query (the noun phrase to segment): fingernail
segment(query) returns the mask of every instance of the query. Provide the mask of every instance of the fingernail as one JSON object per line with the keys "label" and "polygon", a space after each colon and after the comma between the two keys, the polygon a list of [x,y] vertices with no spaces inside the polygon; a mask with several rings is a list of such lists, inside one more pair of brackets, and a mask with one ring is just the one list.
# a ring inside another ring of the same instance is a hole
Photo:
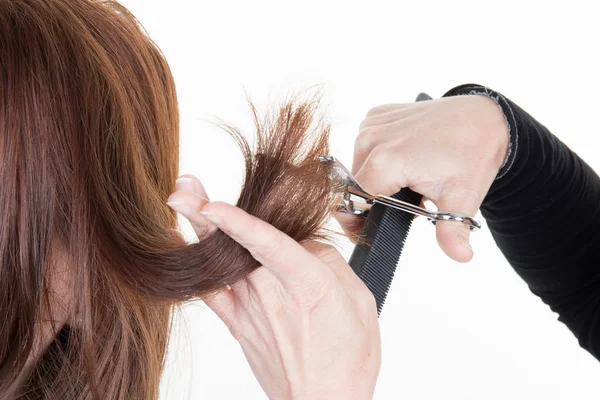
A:
{"label": "fingernail", "polygon": [[222,222],[220,218],[215,214],[211,212],[206,212],[202,211],[198,213],[202,215],[207,219],[207,220],[217,226],[217,227],[222,225]]}
{"label": "fingernail", "polygon": [[202,192],[192,178],[183,176],[176,179],[176,184],[180,190],[186,190],[191,191],[197,196],[201,198],[207,202],[211,202]]}
{"label": "fingernail", "polygon": [[169,201],[171,202],[167,202],[167,205],[174,209],[176,211],[184,215],[184,216],[188,216],[191,214],[191,210],[189,206],[184,202],[182,201]]}
{"label": "fingernail", "polygon": [[183,176],[176,179],[177,184],[178,183],[182,183],[185,184],[193,183],[193,182],[192,178],[188,177],[185,177]]}

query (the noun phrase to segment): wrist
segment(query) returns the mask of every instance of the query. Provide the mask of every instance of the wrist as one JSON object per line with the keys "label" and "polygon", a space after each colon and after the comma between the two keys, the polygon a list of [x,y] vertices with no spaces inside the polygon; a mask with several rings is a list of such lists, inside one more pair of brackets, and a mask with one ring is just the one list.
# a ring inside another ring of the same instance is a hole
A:
{"label": "wrist", "polygon": [[[448,97],[463,96],[473,98],[478,98],[481,104],[486,104],[484,107],[483,118],[479,118],[479,122],[486,124],[482,126],[486,133],[491,133],[489,138],[492,147],[487,149],[493,151],[493,157],[489,158],[496,168],[497,173],[495,180],[499,179],[506,175],[511,168],[517,156],[517,145],[519,138],[518,125],[510,102],[501,94],[485,86],[470,83],[461,85],[454,88],[445,93],[443,97]],[[483,101],[486,97],[489,101]]]}
{"label": "wrist", "polygon": [[489,135],[492,160],[492,164],[496,171],[499,171],[505,164],[508,156],[510,139],[509,128],[506,118],[502,109],[496,101],[490,97],[485,95],[472,96],[477,99],[480,104],[479,114],[482,119],[482,125]]}

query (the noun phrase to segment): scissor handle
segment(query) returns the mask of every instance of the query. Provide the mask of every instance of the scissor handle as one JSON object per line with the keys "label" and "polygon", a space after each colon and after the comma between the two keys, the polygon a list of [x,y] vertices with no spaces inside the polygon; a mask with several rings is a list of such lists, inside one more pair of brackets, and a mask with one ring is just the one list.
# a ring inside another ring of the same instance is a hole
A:
{"label": "scissor handle", "polygon": [[396,198],[382,195],[379,195],[374,197],[374,202],[398,209],[414,215],[418,215],[426,217],[431,222],[435,225],[436,221],[454,221],[464,223],[469,225],[471,231],[475,231],[481,228],[480,223],[472,217],[458,213],[434,211],[426,209],[414,204],[397,199]]}

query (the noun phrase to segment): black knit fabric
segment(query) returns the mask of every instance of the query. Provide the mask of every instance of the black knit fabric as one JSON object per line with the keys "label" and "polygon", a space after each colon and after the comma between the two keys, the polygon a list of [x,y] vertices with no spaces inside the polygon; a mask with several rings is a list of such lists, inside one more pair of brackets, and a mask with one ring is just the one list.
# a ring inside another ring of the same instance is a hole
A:
{"label": "black knit fabric", "polygon": [[551,309],[559,314],[559,320],[566,324],[579,340],[580,345],[600,360],[600,178],[586,163],[529,114],[499,93],[480,85],[468,84],[451,89],[445,96],[468,95],[487,95],[497,103],[505,114],[510,136],[510,146],[508,155],[481,208],[482,213],[497,244],[514,269],[529,286],[530,290],[544,301]]}

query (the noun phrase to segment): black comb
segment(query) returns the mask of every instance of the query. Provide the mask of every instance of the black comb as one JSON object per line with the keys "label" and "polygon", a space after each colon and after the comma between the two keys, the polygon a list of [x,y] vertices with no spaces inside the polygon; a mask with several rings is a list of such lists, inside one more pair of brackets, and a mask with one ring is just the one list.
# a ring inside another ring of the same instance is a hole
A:
{"label": "black comb", "polygon": [[[371,208],[360,235],[359,241],[350,258],[349,263],[353,270],[363,281],[373,294],[376,300],[378,315],[380,314],[395,273],[410,227],[415,216],[404,211],[392,208],[382,204],[374,204]],[[403,188],[392,197],[418,206],[422,199],[421,195],[407,188]],[[431,96],[421,92],[415,101],[431,100]]]}

